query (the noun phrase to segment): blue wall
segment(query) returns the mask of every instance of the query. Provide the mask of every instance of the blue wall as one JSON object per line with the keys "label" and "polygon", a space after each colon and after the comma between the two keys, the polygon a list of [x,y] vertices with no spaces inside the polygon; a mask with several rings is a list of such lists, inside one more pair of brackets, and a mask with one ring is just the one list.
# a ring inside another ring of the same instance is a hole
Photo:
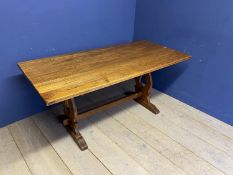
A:
{"label": "blue wall", "polygon": [[168,46],[193,55],[193,59],[184,63],[159,71],[154,74],[155,87],[173,96],[222,120],[223,121],[233,125],[233,9],[233,0],[194,0],[190,1],[184,0],[178,0],[174,1],[168,0],[137,0],[135,30],[135,40],[145,39],[164,44]]}
{"label": "blue wall", "polygon": [[[154,73],[155,87],[232,125],[233,125],[233,34],[233,13],[232,11],[233,1],[229,0],[222,1],[218,0],[196,0],[191,1],[179,0],[175,1],[165,0],[137,0],[136,17],[135,16],[135,0],[42,0],[38,1],[32,0],[26,0],[22,1],[14,0],[1,0],[0,5],[0,99],[0,126],[2,126],[31,115],[45,109],[44,103],[22,74],[17,67],[16,63],[20,61],[37,58],[106,46],[108,45],[132,41],[134,29],[134,40],[146,39],[166,45],[192,55],[194,59],[160,71]],[[136,19],[134,27],[134,17]]]}
{"label": "blue wall", "polygon": [[132,41],[133,37],[135,10],[135,0],[38,0],[25,0],[21,1],[17,0],[1,0],[0,5],[0,99],[0,127],[45,109],[44,104],[35,91],[21,73],[17,67],[16,63],[20,61],[77,51],[85,49],[90,49],[120,43]]}

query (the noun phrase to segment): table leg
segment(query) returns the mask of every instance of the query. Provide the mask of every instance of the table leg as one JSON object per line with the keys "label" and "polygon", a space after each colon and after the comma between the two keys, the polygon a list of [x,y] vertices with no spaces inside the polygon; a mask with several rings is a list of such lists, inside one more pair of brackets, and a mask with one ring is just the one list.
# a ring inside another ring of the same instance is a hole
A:
{"label": "table leg", "polygon": [[88,147],[84,139],[78,130],[78,124],[77,120],[78,116],[77,108],[74,99],[71,99],[64,101],[64,115],[69,119],[63,120],[67,122],[63,122],[64,125],[67,129],[70,134],[81,150],[86,150]]}
{"label": "table leg", "polygon": [[142,92],[142,93],[141,97],[140,97],[134,100],[155,114],[158,114],[160,112],[156,106],[150,102],[150,93],[152,89],[152,78],[151,73],[149,73],[144,75],[146,80],[146,82],[144,86],[141,81],[142,77],[142,76],[135,78],[135,88],[136,92]]}

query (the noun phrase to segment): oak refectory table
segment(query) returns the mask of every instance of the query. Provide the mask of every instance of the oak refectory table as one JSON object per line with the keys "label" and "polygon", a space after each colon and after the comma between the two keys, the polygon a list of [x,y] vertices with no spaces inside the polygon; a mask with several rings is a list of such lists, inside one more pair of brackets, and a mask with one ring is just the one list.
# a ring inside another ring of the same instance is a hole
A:
{"label": "oak refectory table", "polygon": [[[20,68],[43,99],[47,106],[63,102],[64,108],[64,114],[66,117],[63,121],[63,123],[81,150],[87,149],[87,145],[84,139],[78,129],[78,121],[96,113],[129,100],[134,100],[155,114],[159,114],[159,110],[150,101],[149,96],[152,85],[152,78],[151,73],[159,69],[181,62],[190,58],[190,56],[172,49],[146,41],[140,41],[131,43],[119,45],[105,48],[58,56],[27,61],[18,63]],[[131,79],[135,79],[135,91],[113,101],[81,113],[77,109],[74,98],[85,94]],[[145,84],[143,84],[141,79],[144,75],[145,79]]]}

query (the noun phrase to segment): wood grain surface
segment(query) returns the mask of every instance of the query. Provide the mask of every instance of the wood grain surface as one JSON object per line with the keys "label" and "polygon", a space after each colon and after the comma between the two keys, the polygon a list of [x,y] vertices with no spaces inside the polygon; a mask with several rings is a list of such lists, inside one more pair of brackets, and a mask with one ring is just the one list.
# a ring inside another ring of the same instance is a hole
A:
{"label": "wood grain surface", "polygon": [[100,89],[143,75],[168,66],[172,65],[190,58],[190,56],[166,47],[146,41],[140,41],[132,43],[115,46],[107,48],[99,49],[71,54],[22,62],[18,63],[19,66],[23,72],[44,100],[46,105],[50,105]]}

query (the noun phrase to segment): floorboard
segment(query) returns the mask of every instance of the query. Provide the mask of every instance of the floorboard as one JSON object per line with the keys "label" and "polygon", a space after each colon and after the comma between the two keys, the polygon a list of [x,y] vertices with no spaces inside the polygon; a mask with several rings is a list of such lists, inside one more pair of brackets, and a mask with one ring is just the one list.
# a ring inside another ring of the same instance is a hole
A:
{"label": "floorboard", "polygon": [[[197,136],[221,150],[232,157],[233,157],[233,139],[230,138],[221,133],[209,126],[192,118],[188,117],[191,113],[185,113],[179,112],[183,110],[181,109],[175,108],[172,104],[168,104],[170,103],[162,98],[156,98],[156,95],[153,99],[152,97],[152,102],[156,103],[158,108],[162,111],[163,117],[164,119],[169,120],[176,124],[178,126],[188,131]],[[166,107],[169,105],[169,108]]]}
{"label": "floorboard", "polygon": [[38,127],[37,128],[31,118],[29,118],[11,125],[9,128],[12,134],[15,141],[18,146],[32,173],[36,175],[42,175],[40,174],[47,175],[62,175],[71,174],[70,170],[67,167],[46,139],[42,134]]}
{"label": "floorboard", "polygon": [[113,119],[109,115],[107,116],[101,113],[101,114],[96,115],[91,118],[92,124],[96,126],[109,138],[120,147],[131,157],[135,160],[151,174],[162,175],[162,174],[179,175],[185,174],[181,169],[176,166],[170,161],[165,157],[160,154],[150,146],[148,145],[142,140],[137,136],[122,125],[120,123]]}
{"label": "floorboard", "polygon": [[218,149],[214,146],[209,144],[206,141],[179,127],[175,124],[163,117],[163,113],[158,114],[160,115],[154,116],[151,112],[147,111],[143,110],[143,109],[140,105],[133,102],[131,102],[126,105],[122,108],[129,110],[128,111],[144,120],[149,124],[154,127],[158,129],[167,135],[171,138],[193,152],[194,153],[214,166],[223,172],[227,174],[233,174],[233,158],[224,152]]}
{"label": "floorboard", "polygon": [[[179,167],[183,169],[186,173],[191,174],[210,174],[208,175],[217,174],[223,174],[222,172],[206,161],[197,156],[197,155],[188,149],[176,142],[158,129],[153,127],[152,125],[147,123],[143,118],[147,113],[156,117],[156,116],[142,107],[141,112],[142,113],[138,113],[132,110],[129,112],[132,107],[139,104],[135,104],[131,105],[129,104],[135,102],[129,102],[127,107],[124,108],[122,104],[120,107],[116,107],[107,111],[106,111],[110,118],[112,118],[118,121],[144,140],[148,144],[152,146],[152,147],[170,160]],[[100,99],[109,95],[112,90],[108,91],[100,97],[100,94],[92,94],[92,99]],[[137,116],[141,114],[140,118]],[[99,122],[102,123],[102,121]]]}
{"label": "floorboard", "polygon": [[96,127],[86,120],[80,123],[81,127],[81,132],[88,144],[91,151],[92,152],[100,159],[103,164],[105,164],[112,173],[118,175],[128,175],[132,174],[137,175],[148,175],[149,173],[134,160],[116,144],[113,142],[103,133]]}
{"label": "floorboard", "polygon": [[26,163],[21,155],[20,151],[14,141],[7,127],[3,128],[0,128],[0,175],[29,175],[31,174],[29,169],[26,164]]}
{"label": "floorboard", "polygon": [[233,127],[211,116],[182,102],[165,94],[158,91],[154,89],[152,92],[152,98],[156,98],[154,99],[160,100],[167,103],[167,106],[169,106],[169,109],[174,109],[172,110],[178,111],[183,114],[187,116],[186,117],[200,122],[210,127],[220,133],[221,133],[230,138],[233,139]]}
{"label": "floorboard", "polygon": [[53,112],[47,111],[33,117],[33,119],[37,125],[41,130],[42,131],[61,158],[67,165],[70,169],[73,174],[76,175],[80,174],[83,175],[107,175],[111,174],[104,166],[89,150],[85,151],[81,151],[81,150],[77,148],[77,144],[75,143],[61,123],[59,123]]}
{"label": "floorboard", "polygon": [[[15,123],[7,127],[0,129],[0,175],[16,174],[51,175],[55,174],[94,175],[146,175],[153,174],[176,175],[180,174],[199,175],[233,175],[233,127],[218,120],[171,97],[155,90],[152,90],[152,102],[157,105],[161,112],[157,115],[153,114],[140,105],[133,101],[124,104],[95,115],[88,119],[84,120],[79,123],[81,133],[84,137],[88,145],[89,149],[84,152],[80,151],[78,147],[61,123],[57,120],[55,112],[63,110],[59,106],[54,110],[43,112],[32,117]],[[77,99],[78,107],[86,107],[110,97],[122,94],[129,87],[126,83],[127,87],[116,86],[93,93],[87,95]]]}

